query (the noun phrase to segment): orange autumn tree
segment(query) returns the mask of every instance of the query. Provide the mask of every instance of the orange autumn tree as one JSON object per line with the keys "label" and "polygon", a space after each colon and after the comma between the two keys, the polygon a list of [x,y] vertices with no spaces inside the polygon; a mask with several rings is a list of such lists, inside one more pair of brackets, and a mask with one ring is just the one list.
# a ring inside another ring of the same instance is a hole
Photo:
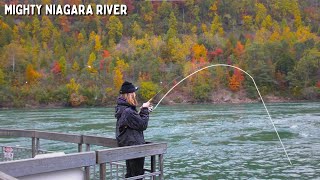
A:
{"label": "orange autumn tree", "polygon": [[240,70],[236,69],[235,68],[233,75],[228,77],[229,82],[229,86],[230,90],[235,91],[233,92],[239,91],[241,87],[244,80],[244,78],[243,74]]}
{"label": "orange autumn tree", "polygon": [[236,46],[233,50],[233,52],[235,56],[239,61],[241,60],[245,50],[244,44],[243,46],[240,41],[238,41]]}
{"label": "orange autumn tree", "polygon": [[27,69],[26,67],[26,72],[25,72],[27,83],[31,84],[36,82],[41,76],[42,75],[35,70],[34,69],[32,65],[33,64],[28,64]]}

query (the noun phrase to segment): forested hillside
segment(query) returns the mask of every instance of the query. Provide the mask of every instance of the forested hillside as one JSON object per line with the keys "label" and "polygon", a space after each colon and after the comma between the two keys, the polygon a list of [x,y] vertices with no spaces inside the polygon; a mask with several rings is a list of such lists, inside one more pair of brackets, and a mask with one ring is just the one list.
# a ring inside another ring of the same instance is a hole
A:
{"label": "forested hillside", "polygon": [[[0,107],[23,107],[27,104],[33,106],[55,104],[68,106],[113,104],[123,81],[128,80],[140,86],[139,97],[144,100],[150,98],[161,88],[173,85],[176,81],[200,68],[210,64],[223,63],[240,67],[250,73],[255,79],[263,95],[272,95],[294,99],[319,99],[320,95],[320,0],[215,0],[157,1],[104,1],[84,1],[93,5],[122,3],[128,6],[128,16],[48,16],[44,15],[22,16],[0,16]],[[216,91],[223,89],[235,93],[242,91],[250,98],[257,99],[253,84],[248,76],[237,70],[220,67],[202,71],[179,86],[178,91],[191,98],[193,102],[208,102]],[[1,1],[2,6],[7,3],[82,4],[82,0],[46,0],[42,1],[32,0]]]}

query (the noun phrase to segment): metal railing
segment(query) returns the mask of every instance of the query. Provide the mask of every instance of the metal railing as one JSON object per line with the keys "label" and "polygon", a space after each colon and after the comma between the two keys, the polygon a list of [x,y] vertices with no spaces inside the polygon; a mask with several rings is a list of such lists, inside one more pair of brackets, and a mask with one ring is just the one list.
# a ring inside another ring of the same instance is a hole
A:
{"label": "metal railing", "polygon": [[[118,147],[115,139],[97,136],[81,135],[30,130],[8,129],[0,129],[0,137],[20,137],[31,138],[31,145],[32,157],[33,157],[40,152],[40,139],[68,142],[78,144],[78,152],[57,157],[50,157],[38,159],[32,158],[12,161],[0,162],[0,179],[7,177],[18,178],[24,176],[69,169],[83,167],[85,174],[85,179],[90,180],[90,167],[97,165],[99,166],[99,180],[105,180],[107,176],[107,171],[106,164],[110,164],[110,179],[116,178],[131,179],[136,179],[149,177],[153,179],[159,178],[160,180],[164,178],[163,169],[163,154],[166,153],[167,145],[166,143],[154,143],[150,142],[146,144],[142,145],[122,147]],[[118,162],[142,157],[150,157],[150,169],[145,169],[147,173],[143,175],[129,178],[124,178],[124,169],[125,165]],[[106,147],[109,149],[103,149],[94,151],[90,151],[91,144]],[[113,176],[113,166],[116,166],[115,172],[116,176]],[[122,170],[121,176],[119,176],[119,165]],[[83,152],[83,145],[86,145],[85,152]],[[158,158],[158,168],[156,168],[156,161]],[[39,166],[39,164],[48,164],[45,166]]]}

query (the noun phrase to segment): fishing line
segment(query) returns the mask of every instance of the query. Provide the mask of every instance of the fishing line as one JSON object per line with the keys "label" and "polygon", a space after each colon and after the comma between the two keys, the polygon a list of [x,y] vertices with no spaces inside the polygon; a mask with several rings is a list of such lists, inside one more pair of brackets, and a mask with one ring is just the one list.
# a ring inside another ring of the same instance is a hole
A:
{"label": "fishing line", "polygon": [[254,79],[251,75],[242,69],[238,67],[226,64],[213,64],[215,65],[210,65],[202,68],[192,73],[185,77],[176,84],[168,91],[167,92],[160,100],[153,109],[154,110],[155,110],[164,98],[177,86],[182,82],[188,78],[201,71],[212,67],[220,66],[227,67],[231,67],[239,70],[243,72],[251,78],[254,84],[260,98],[266,111],[275,131],[280,142],[287,158],[290,164],[292,165],[291,161],[283,144],[279,134],[276,128],[268,110],[262,97]]}
{"label": "fishing line", "polygon": [[177,77],[171,81],[160,90],[152,97],[147,101],[150,102],[159,94],[161,93],[159,92],[161,92],[168,86],[173,82],[179,78],[180,76],[181,78],[181,75]]}

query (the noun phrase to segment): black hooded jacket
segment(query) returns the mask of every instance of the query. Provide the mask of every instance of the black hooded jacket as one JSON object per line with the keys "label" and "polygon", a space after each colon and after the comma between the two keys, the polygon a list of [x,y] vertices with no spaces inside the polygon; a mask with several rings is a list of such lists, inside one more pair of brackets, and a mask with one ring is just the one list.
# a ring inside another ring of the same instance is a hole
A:
{"label": "black hooded jacket", "polygon": [[136,107],[129,104],[124,98],[120,97],[119,97],[117,101],[117,105],[115,108],[115,117],[117,118],[116,129],[116,137],[118,144],[118,146],[122,147],[123,146],[127,146],[145,144],[144,136],[143,131],[147,129],[149,117],[149,113],[148,108],[141,108],[140,113],[137,112]]}

